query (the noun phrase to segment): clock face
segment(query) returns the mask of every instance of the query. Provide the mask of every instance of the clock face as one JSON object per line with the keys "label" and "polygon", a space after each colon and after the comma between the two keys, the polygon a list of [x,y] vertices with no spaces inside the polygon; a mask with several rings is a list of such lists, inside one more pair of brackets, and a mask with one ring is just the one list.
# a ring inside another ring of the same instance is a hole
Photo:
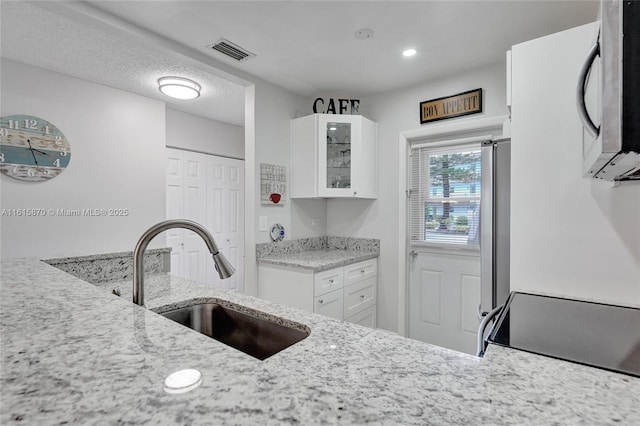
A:
{"label": "clock face", "polygon": [[16,179],[31,182],[45,181],[54,178],[64,171],[71,159],[71,151],[69,142],[61,131],[54,125],[43,119],[28,115],[14,115],[10,116],[0,117],[0,171],[4,174]]}

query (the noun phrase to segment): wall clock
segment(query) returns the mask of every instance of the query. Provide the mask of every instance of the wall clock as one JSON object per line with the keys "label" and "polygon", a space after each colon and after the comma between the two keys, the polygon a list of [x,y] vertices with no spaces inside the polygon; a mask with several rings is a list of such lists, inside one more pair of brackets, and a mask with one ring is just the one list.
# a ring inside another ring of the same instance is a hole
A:
{"label": "wall clock", "polygon": [[71,156],[71,150],[69,142],[62,132],[53,124],[41,118],[28,115],[13,115],[0,117],[0,171],[7,176],[24,181],[33,182],[45,181],[54,178],[64,171],[69,164]]}

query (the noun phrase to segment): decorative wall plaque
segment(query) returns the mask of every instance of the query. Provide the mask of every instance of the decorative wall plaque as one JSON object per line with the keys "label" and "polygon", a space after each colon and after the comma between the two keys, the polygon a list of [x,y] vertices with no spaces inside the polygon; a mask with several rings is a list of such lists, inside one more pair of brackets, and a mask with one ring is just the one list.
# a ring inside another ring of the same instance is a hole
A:
{"label": "decorative wall plaque", "polygon": [[260,167],[261,179],[261,204],[273,205],[284,204],[286,197],[286,167],[272,164],[261,163]]}
{"label": "decorative wall plaque", "polygon": [[483,105],[482,98],[482,89],[478,88],[473,90],[446,97],[439,98],[426,101],[420,103],[420,123],[423,124],[435,121],[473,114],[482,112]]}

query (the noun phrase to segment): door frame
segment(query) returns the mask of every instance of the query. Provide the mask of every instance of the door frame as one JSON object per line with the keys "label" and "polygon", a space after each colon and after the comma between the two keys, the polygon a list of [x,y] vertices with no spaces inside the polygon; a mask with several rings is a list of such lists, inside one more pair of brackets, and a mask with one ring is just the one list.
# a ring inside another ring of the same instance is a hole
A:
{"label": "door frame", "polygon": [[399,238],[398,257],[398,334],[402,336],[408,336],[408,299],[409,271],[408,254],[410,250],[409,229],[408,223],[409,201],[408,194],[409,184],[409,157],[411,144],[418,140],[435,145],[439,142],[445,142],[454,139],[460,139],[488,134],[492,138],[504,137],[508,130],[509,115],[501,115],[475,119],[463,119],[450,123],[442,123],[417,129],[400,132],[399,137],[398,176],[399,188],[398,207],[399,216],[398,234]]}

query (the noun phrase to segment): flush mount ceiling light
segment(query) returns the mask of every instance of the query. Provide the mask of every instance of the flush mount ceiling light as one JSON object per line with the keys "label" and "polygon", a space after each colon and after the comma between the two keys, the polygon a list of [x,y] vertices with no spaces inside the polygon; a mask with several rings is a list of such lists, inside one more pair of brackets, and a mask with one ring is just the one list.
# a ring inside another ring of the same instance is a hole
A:
{"label": "flush mount ceiling light", "polygon": [[405,57],[409,57],[414,56],[417,52],[417,50],[413,48],[408,48],[403,51],[402,54]]}
{"label": "flush mount ceiling light", "polygon": [[198,98],[200,95],[201,86],[197,83],[189,79],[178,77],[163,77],[158,80],[159,90],[166,95],[173,98],[186,100]]}

